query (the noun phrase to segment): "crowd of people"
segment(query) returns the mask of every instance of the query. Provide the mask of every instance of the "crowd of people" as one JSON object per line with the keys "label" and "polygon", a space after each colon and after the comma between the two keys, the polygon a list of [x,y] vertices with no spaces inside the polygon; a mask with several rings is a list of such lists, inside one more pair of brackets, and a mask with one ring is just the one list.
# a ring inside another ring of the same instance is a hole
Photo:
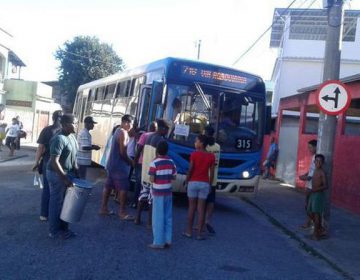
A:
{"label": "crowd of people", "polygon": [[[121,220],[132,221],[136,224],[140,224],[142,211],[146,208],[149,212],[147,226],[153,230],[153,242],[148,246],[153,249],[162,249],[170,247],[172,243],[172,184],[176,177],[176,165],[168,155],[169,146],[166,140],[169,130],[169,124],[161,118],[150,124],[148,132],[140,133],[130,115],[123,115],[120,124],[114,128],[104,152],[102,162],[105,166],[107,176],[103,191],[99,214],[105,216],[116,214],[108,208],[110,195],[114,194],[119,203],[119,210],[117,214]],[[101,149],[92,143],[90,131],[96,123],[92,117],[85,117],[84,122],[84,127],[75,138],[76,120],[73,115],[56,111],[53,115],[53,124],[43,129],[38,140],[38,147],[33,168],[43,175],[43,190],[41,202],[40,221],[49,221],[49,237],[67,239],[77,235],[69,229],[69,224],[59,218],[67,187],[73,187],[72,178],[86,178],[87,168],[91,163],[91,151]],[[208,125],[202,134],[198,135],[194,143],[195,151],[190,155],[189,170],[184,183],[187,190],[189,204],[187,226],[182,235],[187,238],[192,238],[194,229],[197,240],[205,240],[204,234],[206,230],[212,235],[216,232],[210,223],[214,207],[218,165],[220,153],[220,148],[213,137],[214,129]],[[127,200],[131,177],[135,178],[134,198],[131,205],[137,209],[135,216],[129,213]],[[196,211],[197,213],[197,226],[193,228]]]}

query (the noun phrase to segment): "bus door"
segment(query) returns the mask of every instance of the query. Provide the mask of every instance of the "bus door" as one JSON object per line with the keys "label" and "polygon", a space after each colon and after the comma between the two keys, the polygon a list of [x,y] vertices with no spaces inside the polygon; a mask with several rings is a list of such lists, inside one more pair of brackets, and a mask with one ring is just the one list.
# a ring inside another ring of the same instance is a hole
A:
{"label": "bus door", "polygon": [[148,130],[150,123],[156,119],[161,117],[162,111],[162,104],[163,84],[162,82],[154,81],[152,86],[148,85],[142,85],[140,91],[140,96],[138,105],[137,116],[139,127],[143,130]]}

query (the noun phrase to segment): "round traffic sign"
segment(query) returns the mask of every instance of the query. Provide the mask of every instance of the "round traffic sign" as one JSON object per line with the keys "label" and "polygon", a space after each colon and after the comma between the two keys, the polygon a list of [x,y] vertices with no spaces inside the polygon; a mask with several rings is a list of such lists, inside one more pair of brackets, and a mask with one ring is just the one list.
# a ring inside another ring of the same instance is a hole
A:
{"label": "round traffic sign", "polygon": [[337,80],[331,80],[326,82],[321,85],[317,92],[316,100],[317,104],[321,110],[327,114],[332,115],[337,115],[347,110],[350,105],[351,100],[351,96],[348,87],[339,81]]}

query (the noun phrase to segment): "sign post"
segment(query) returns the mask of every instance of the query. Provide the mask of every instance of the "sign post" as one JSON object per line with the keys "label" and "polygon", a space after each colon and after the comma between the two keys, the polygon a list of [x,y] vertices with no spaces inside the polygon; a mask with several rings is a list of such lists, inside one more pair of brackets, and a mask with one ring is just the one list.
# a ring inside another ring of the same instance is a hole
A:
{"label": "sign post", "polygon": [[[342,39],[343,4],[343,0],[327,0],[328,18],[327,37],[326,39],[324,65],[323,71],[324,91],[319,91],[320,103],[328,112],[337,111],[340,104],[340,99],[342,100],[341,88],[339,86],[339,89],[326,87],[326,81],[339,80],[341,49],[340,47]],[[326,203],[324,217],[324,225],[329,231],[330,210],[331,201],[332,178],[333,153],[337,120],[335,115],[325,113],[321,111],[319,116],[318,135],[317,153],[322,153],[325,157],[325,170],[327,174],[328,184],[329,189],[326,193]]]}

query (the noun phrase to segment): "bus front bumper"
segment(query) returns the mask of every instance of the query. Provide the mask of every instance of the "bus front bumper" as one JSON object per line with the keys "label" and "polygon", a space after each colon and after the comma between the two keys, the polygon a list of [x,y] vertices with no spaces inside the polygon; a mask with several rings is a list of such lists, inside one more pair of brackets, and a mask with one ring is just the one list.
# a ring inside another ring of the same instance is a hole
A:
{"label": "bus front bumper", "polygon": [[[248,179],[241,179],[227,180],[219,179],[218,181],[217,188],[217,192],[231,193],[256,194],[258,190],[260,175],[257,175],[253,177]],[[182,174],[178,174],[175,181],[173,185],[173,191],[176,192],[186,192],[186,187],[185,189],[184,183],[186,176]]]}

